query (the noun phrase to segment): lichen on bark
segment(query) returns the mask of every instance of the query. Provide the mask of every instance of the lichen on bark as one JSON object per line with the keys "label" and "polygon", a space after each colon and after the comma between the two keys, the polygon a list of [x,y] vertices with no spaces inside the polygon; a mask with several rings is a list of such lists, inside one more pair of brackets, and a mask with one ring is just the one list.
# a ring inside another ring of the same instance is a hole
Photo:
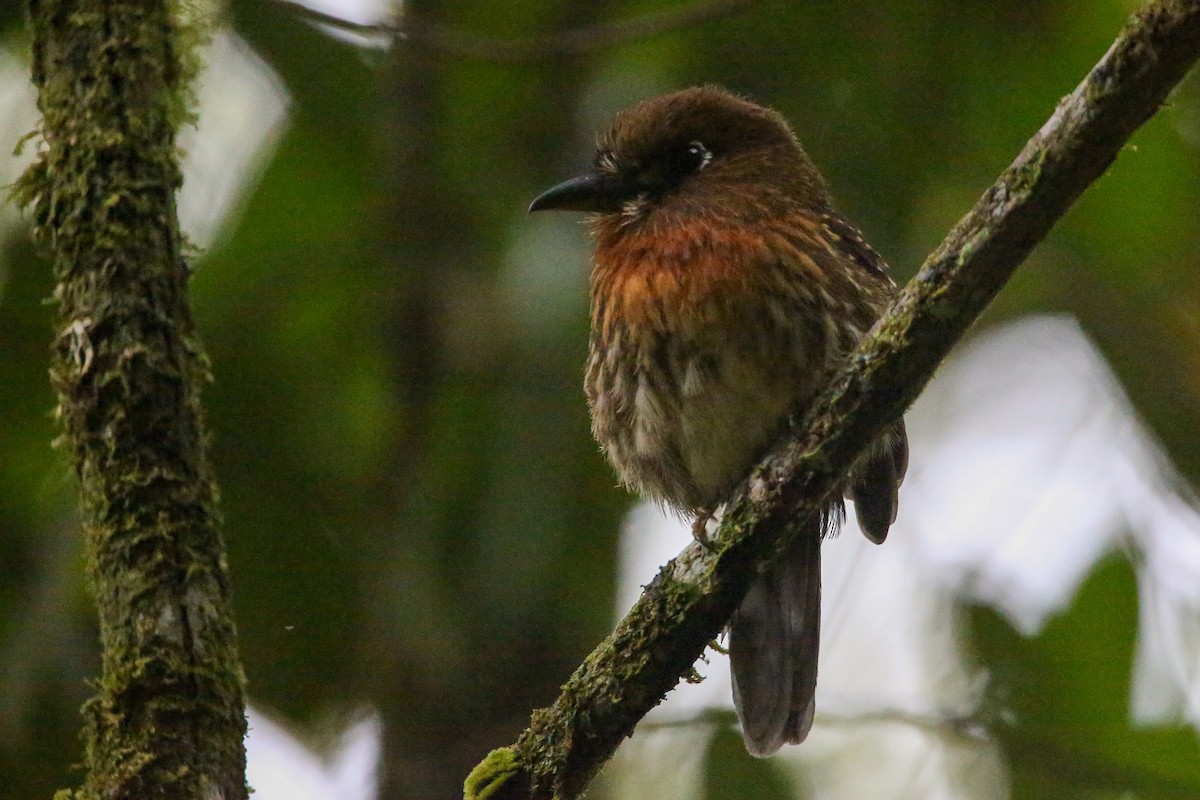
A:
{"label": "lichen on bark", "polygon": [[[165,0],[28,0],[33,42],[32,74],[42,118],[40,153],[13,193],[31,210],[36,237],[52,257],[59,316],[51,367],[64,445],[79,479],[89,575],[99,611],[102,660],[96,695],[85,705],[86,776],[80,789],[60,792],[63,798],[246,798],[243,678],[237,655],[216,489],[208,461],[199,392],[210,373],[191,317],[174,195],[181,182],[174,135],[188,114],[188,78],[198,61],[190,50],[181,58],[178,10]],[[185,26],[189,45],[201,29],[192,21]]]}

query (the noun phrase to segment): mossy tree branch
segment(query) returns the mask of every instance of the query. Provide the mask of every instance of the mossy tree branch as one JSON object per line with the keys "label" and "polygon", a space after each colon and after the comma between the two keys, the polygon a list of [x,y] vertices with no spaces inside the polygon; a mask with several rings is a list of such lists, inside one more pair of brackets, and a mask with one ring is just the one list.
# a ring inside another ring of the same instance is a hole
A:
{"label": "mossy tree branch", "polygon": [[1158,0],[1135,13],[1108,52],[1021,151],[1016,159],[930,256],[816,406],[762,462],[731,500],[711,553],[694,544],[665,566],[616,630],[594,650],[570,678],[552,708],[538,710],[515,745],[493,752],[467,779],[466,796],[482,798],[569,798],[576,797],[637,723],[686,674],[732,613],[751,580],[802,526],[797,523],[822,508],[855,456],[897,419],[922,390],[943,358],[1029,253],[1084,190],[1109,166],[1135,130],[1150,118],[1200,55],[1200,0]]}
{"label": "mossy tree branch", "polygon": [[173,142],[187,105],[188,54],[180,58],[178,21],[168,0],[28,0],[33,37],[33,76],[42,118],[43,152],[16,188],[16,197],[32,207],[36,234],[53,256],[61,330],[54,342],[52,380],[58,394],[64,441],[80,480],[89,569],[99,611],[103,667],[96,694],[85,706],[86,775],[82,787],[59,796],[83,798],[246,798],[243,684],[230,608],[228,576],[198,394],[210,374],[191,320],[174,197],[181,180]]}

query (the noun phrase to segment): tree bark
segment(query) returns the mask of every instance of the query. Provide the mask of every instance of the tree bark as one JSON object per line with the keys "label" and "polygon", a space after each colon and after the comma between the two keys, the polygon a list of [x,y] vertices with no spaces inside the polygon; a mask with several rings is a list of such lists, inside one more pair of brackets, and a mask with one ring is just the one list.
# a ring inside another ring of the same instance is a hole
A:
{"label": "tree bark", "polygon": [[1108,52],[1023,149],[1016,159],[930,256],[811,412],[772,450],[730,500],[720,531],[709,551],[694,544],[665,566],[615,631],[575,670],[553,707],[536,711],[517,744],[491,752],[466,781],[467,798],[576,798],[639,721],[684,676],[723,627],[753,578],[840,486],[847,465],[901,415],[933,375],[934,370],[1028,254],[1085,189],[1108,168],[1134,131],[1150,118],[1200,55],[1200,0],[1163,0],[1149,3],[1133,15]]}
{"label": "tree bark", "polygon": [[199,391],[210,372],[192,323],[174,199],[180,180],[174,134],[187,115],[188,83],[195,56],[180,50],[180,41],[203,33],[200,27],[181,28],[167,0],[29,0],[33,40],[33,80],[37,88],[44,148],[16,188],[17,197],[33,210],[36,236],[52,255],[61,328],[54,341],[51,373],[66,447],[80,482],[89,576],[99,610],[102,664],[96,695],[85,704],[86,776],[80,789],[59,792],[61,798],[246,798],[243,677],[237,656],[215,483],[208,462]]}

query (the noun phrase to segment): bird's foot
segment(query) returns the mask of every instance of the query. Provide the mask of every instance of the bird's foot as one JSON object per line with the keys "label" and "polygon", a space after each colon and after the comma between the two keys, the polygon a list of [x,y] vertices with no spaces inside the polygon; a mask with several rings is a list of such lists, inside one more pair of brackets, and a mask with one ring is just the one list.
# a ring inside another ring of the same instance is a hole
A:
{"label": "bird's foot", "polygon": [[697,513],[692,524],[692,533],[694,540],[707,550],[710,551],[714,550],[707,528],[709,522],[713,520],[715,511],[714,509],[703,509]]}

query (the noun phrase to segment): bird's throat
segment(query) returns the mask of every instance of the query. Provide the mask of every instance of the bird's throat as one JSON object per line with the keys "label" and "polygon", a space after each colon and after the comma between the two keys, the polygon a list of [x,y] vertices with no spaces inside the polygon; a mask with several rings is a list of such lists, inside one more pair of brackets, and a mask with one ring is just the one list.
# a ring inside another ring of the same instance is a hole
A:
{"label": "bird's throat", "polygon": [[762,236],[749,231],[715,227],[709,219],[663,226],[629,226],[597,231],[597,244],[592,281],[594,319],[606,337],[615,323],[667,333],[681,327],[702,326],[715,323],[757,285],[757,276],[732,265],[762,263],[766,246]]}

